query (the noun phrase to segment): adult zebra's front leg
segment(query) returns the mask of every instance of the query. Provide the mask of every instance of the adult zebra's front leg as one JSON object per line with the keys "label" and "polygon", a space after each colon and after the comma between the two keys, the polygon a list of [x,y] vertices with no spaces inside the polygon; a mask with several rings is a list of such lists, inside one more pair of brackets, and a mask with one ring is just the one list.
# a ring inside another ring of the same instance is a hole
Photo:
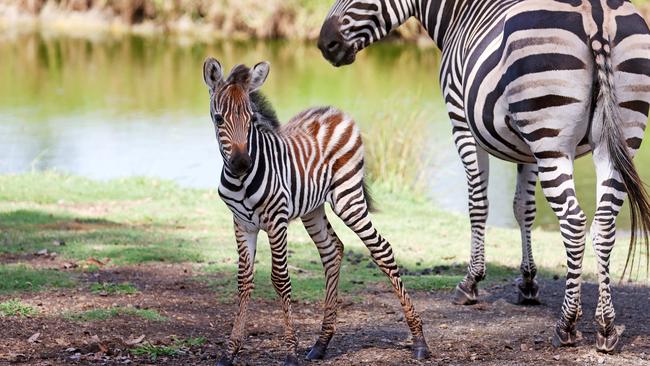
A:
{"label": "adult zebra's front leg", "polygon": [[538,170],[537,166],[532,164],[518,164],[517,169],[517,182],[513,206],[514,215],[520,228],[522,244],[522,260],[520,268],[522,277],[517,280],[517,285],[519,292],[518,299],[520,304],[529,305],[539,304],[539,287],[535,278],[537,270],[533,257],[531,241],[531,230],[535,217],[536,213],[535,192]]}
{"label": "adult zebra's front leg", "polygon": [[284,365],[289,366],[300,365],[296,356],[297,346],[297,339],[295,334],[292,316],[291,299],[291,284],[288,267],[287,231],[288,219],[280,215],[276,214],[273,218],[276,226],[268,230],[268,236],[272,257],[272,268],[271,277],[274,288],[280,299],[284,316],[285,330],[284,340],[287,350],[287,356]]}
{"label": "adult zebra's front leg", "polygon": [[218,362],[217,366],[231,366],[234,358],[241,347],[242,341],[245,335],[245,326],[247,315],[247,310],[254,284],[253,280],[254,274],[254,265],[258,232],[248,232],[236,222],[234,225],[239,256],[238,267],[238,293],[239,309],[235,318],[230,338],[227,344],[227,348]]}
{"label": "adult zebra's front leg", "polygon": [[471,227],[471,255],[468,267],[468,272],[464,279],[457,285],[453,302],[460,305],[468,305],[476,303],[478,299],[478,284],[485,276],[485,257],[484,240],[486,223],[488,215],[488,199],[487,195],[489,171],[489,160],[487,152],[477,145],[475,140],[470,131],[465,127],[453,126],[453,138],[462,162],[465,168],[468,188],[468,202]]}

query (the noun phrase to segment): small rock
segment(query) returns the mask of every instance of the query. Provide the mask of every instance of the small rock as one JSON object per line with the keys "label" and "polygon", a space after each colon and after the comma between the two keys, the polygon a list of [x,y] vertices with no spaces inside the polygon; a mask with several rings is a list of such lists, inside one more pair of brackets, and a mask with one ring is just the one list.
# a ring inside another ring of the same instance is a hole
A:
{"label": "small rock", "polygon": [[523,353],[524,352],[528,351],[529,348],[527,344],[523,343],[520,345],[520,349]]}
{"label": "small rock", "polygon": [[37,341],[41,334],[42,333],[39,332],[35,333],[31,336],[28,338],[28,342],[33,343],[37,342]]}
{"label": "small rock", "polygon": [[51,243],[55,246],[65,246],[66,244],[64,240],[58,239],[60,240],[55,240]]}
{"label": "small rock", "polygon": [[600,364],[604,364],[605,362],[605,358],[601,356],[600,355],[597,359],[597,363]]}
{"label": "small rock", "polygon": [[559,361],[560,360],[560,356],[558,355],[554,355],[553,358],[555,361]]}
{"label": "small rock", "polygon": [[48,251],[47,249],[43,249],[38,251],[34,254],[37,256],[43,256],[48,255]]}

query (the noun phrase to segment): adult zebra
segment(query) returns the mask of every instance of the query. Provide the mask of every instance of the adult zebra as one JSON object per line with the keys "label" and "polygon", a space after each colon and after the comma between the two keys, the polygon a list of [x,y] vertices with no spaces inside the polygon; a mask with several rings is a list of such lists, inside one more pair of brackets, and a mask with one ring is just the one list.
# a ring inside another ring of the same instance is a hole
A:
{"label": "adult zebra", "polygon": [[630,253],[634,251],[637,229],[641,228],[646,245],[650,224],[650,203],[632,161],[641,143],[648,116],[650,97],[650,33],[645,22],[628,0],[338,0],[326,18],[318,44],[325,58],[337,66],[353,63],[356,53],[382,37],[412,16],[416,16],[442,51],[441,83],[452,124],[453,137],[467,172],[472,233],[472,253],[467,276],[457,287],[457,299],[463,303],[475,301],[477,284],[485,274],[483,239],[488,207],[487,194],[488,154],[520,164],[514,211],[522,228],[523,252],[521,288],[524,296],[534,298],[536,291],[534,283],[535,268],[530,251],[530,229],[534,216],[534,186],[538,172],[544,194],[558,217],[568,259],[566,290],[561,316],[555,328],[554,346],[575,343],[575,324],[581,314],[580,279],[586,232],[586,217],[576,199],[573,175],[573,160],[592,151],[597,177],[597,210],[591,228],[593,245],[598,258],[599,297],[596,313],[598,351],[613,351],[618,341],[610,292],[609,259],[615,239],[615,220],[627,192],[632,210],[632,235]]}

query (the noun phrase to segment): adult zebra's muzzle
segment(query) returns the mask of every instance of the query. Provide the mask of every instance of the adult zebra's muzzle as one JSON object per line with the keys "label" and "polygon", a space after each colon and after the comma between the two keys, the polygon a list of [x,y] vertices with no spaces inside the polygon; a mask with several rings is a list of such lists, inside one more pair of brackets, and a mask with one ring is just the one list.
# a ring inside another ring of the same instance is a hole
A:
{"label": "adult zebra's muzzle", "polygon": [[341,31],[340,18],[337,16],[332,16],[325,21],[321,29],[318,43],[318,47],[321,51],[324,58],[337,67],[344,65],[352,64],[355,61],[356,51],[355,47],[346,40]]}

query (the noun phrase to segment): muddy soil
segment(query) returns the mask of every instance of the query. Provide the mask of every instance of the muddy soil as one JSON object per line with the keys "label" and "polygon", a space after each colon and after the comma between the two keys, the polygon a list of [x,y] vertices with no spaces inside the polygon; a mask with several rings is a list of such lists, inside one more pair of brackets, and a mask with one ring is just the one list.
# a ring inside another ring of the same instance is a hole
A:
{"label": "muddy soil", "polygon": [[[576,347],[554,350],[550,342],[553,327],[562,302],[564,284],[563,280],[543,279],[541,283],[543,305],[526,307],[516,305],[515,285],[507,283],[491,286],[481,291],[482,301],[472,306],[452,306],[450,291],[412,292],[416,307],[424,319],[426,337],[432,352],[432,358],[424,362],[413,361],[410,357],[409,333],[398,302],[387,285],[376,285],[356,294],[345,295],[341,303],[337,333],[329,347],[325,360],[303,364],[324,365],[523,365],[583,365],[587,364],[630,365],[650,365],[650,324],[648,317],[650,289],[645,287],[616,287],[613,294],[616,307],[619,330],[624,329],[619,353],[605,356],[595,351],[595,327],[592,320],[595,309],[597,285],[585,283],[583,294],[584,317],[578,327],[583,336]],[[214,365],[230,331],[232,317],[236,310],[235,298],[218,299],[214,290],[197,278],[190,265],[144,265],[102,270],[96,273],[82,275],[82,284],[78,288],[21,294],[21,300],[39,309],[40,314],[32,318],[1,318],[0,364],[59,365],[143,365],[150,364],[173,365]],[[237,365],[278,365],[285,359],[282,349],[282,315],[277,301],[254,300],[249,313],[249,335],[237,360]],[[153,309],[169,319],[163,322],[148,321],[132,316],[121,316],[101,321],[86,322],[71,320],[61,314],[111,306],[131,306],[143,309]],[[305,353],[317,336],[321,317],[320,303],[300,302],[293,304],[300,352]],[[148,342],[155,345],[172,345],[175,339],[191,338],[206,337],[206,344],[181,347],[175,356],[160,356],[154,361],[148,356],[135,356],[128,350]],[[97,281],[118,283],[128,281],[141,291],[133,295],[92,294],[88,289],[89,284]],[[17,296],[0,296],[1,302]],[[41,333],[34,342],[28,340],[37,333]],[[133,345],[143,335],[142,341]]]}

